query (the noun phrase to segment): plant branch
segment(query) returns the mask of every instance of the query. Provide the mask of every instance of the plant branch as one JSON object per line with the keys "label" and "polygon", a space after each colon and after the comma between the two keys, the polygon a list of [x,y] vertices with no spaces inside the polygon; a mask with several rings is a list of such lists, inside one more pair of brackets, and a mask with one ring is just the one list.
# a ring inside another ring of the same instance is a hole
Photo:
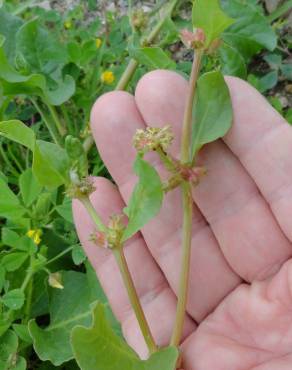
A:
{"label": "plant branch", "polygon": [[3,148],[2,143],[0,143],[0,154],[2,157],[7,166],[12,174],[16,177],[20,176],[19,175],[19,174],[15,168],[14,167],[10,160],[7,156],[4,149]]}
{"label": "plant branch", "polygon": [[155,40],[168,17],[171,15],[174,9],[178,2],[178,0],[173,0],[170,4],[167,10],[163,16],[156,25],[147,37],[141,42],[144,47],[144,45],[148,46]]}
{"label": "plant branch", "polygon": [[[146,343],[151,354],[157,350],[157,349],[144,313],[137,293],[130,273],[128,267],[127,262],[123,253],[122,246],[120,245],[111,249],[113,253],[117,263],[125,285],[130,301]],[[94,222],[98,230],[102,232],[107,232],[107,227],[102,223],[101,219],[97,213],[90,200],[89,197],[84,197],[79,199],[83,204],[89,214],[91,218]]]}
{"label": "plant branch", "polygon": [[131,59],[126,69],[122,75],[116,86],[115,90],[119,91],[124,90],[125,90],[129,83],[137,68],[139,63],[134,59]]}
{"label": "plant branch", "polygon": [[134,311],[142,333],[150,353],[151,354],[157,351],[157,347],[156,345],[146,318],[142,307],[135,287],[128,267],[126,259],[123,252],[122,245],[118,248],[113,249],[113,253],[119,268],[125,287],[126,287],[131,305]]}
{"label": "plant branch", "polygon": [[190,160],[190,143],[192,124],[192,117],[194,97],[195,95],[196,84],[199,74],[203,52],[199,50],[195,52],[190,79],[189,86],[189,93],[187,99],[183,123],[181,145],[181,159],[182,163],[188,163]]}
{"label": "plant branch", "polygon": [[91,218],[94,222],[99,232],[106,232],[107,230],[106,226],[103,223],[100,217],[93,206],[89,198],[85,196],[79,199],[82,203],[86,209]]}
{"label": "plant branch", "polygon": [[[192,224],[193,211],[191,187],[190,182],[183,182],[182,187],[183,218],[182,241],[182,256],[180,277],[177,308],[174,328],[171,340],[171,345],[175,346],[179,346],[183,330],[187,301],[187,297],[189,282],[190,259],[191,253],[191,246]],[[187,163],[190,161],[190,143],[192,123],[192,115],[196,84],[199,74],[202,56],[203,52],[198,50],[195,54],[192,69],[190,80],[189,93],[187,99],[184,116],[182,133],[181,154],[181,163]]]}
{"label": "plant branch", "polygon": [[31,97],[30,98],[30,99],[35,108],[40,115],[46,126],[53,139],[53,140],[56,144],[61,145],[62,143],[62,141],[59,135],[51,121],[48,119],[47,118],[45,113],[42,109],[40,105],[38,104],[36,100]]}
{"label": "plant branch", "polygon": [[[158,22],[151,32],[150,32],[148,36],[147,36],[141,40],[141,45],[144,46],[149,46],[155,40],[164,24],[167,19],[172,13],[178,1],[179,0],[173,0],[170,5],[165,14]],[[126,69],[120,79],[120,80],[117,85],[115,90],[125,90],[128,84],[136,70],[139,64],[135,59],[131,59]]]}
{"label": "plant branch", "polygon": [[30,318],[31,307],[33,291],[34,276],[32,275],[30,279],[28,284],[27,291],[26,301],[25,310],[24,314],[25,314],[24,318],[23,323],[27,324]]}
{"label": "plant branch", "polygon": [[188,288],[189,274],[190,267],[191,245],[191,237],[193,209],[192,203],[191,186],[189,183],[185,182],[182,184],[183,216],[183,227],[182,232],[183,236],[182,247],[182,256],[180,277],[178,299],[175,323],[171,341],[171,346],[179,346],[183,330],[184,321],[186,309]]}
{"label": "plant branch", "polygon": [[70,246],[60,253],[45,263],[46,266],[54,262],[62,257],[68,253],[73,250],[74,246]]}
{"label": "plant branch", "polygon": [[46,103],[46,104],[51,115],[57,128],[59,133],[61,136],[62,138],[65,135],[67,130],[66,129],[63,125],[60,120],[57,112],[55,107],[50,104]]}
{"label": "plant branch", "polygon": [[16,165],[16,166],[20,172],[21,174],[24,170],[24,169],[15,155],[14,156],[13,150],[12,150],[10,145],[8,143],[7,148],[8,152],[10,156]]}

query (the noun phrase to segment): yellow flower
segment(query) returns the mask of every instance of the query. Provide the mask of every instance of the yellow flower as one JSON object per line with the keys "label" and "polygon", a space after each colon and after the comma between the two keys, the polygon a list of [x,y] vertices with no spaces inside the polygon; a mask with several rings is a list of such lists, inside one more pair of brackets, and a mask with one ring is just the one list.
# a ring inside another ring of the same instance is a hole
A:
{"label": "yellow flower", "polygon": [[101,76],[101,81],[104,83],[109,85],[113,83],[115,79],[115,77],[112,71],[104,71]]}
{"label": "yellow flower", "polygon": [[95,42],[97,50],[98,49],[99,49],[102,43],[102,40],[100,38],[96,38]]}
{"label": "yellow flower", "polygon": [[40,235],[41,237],[42,231],[40,229],[34,230],[32,229],[28,231],[26,235],[33,240],[36,245],[39,245],[41,241]]}
{"label": "yellow flower", "polygon": [[64,22],[64,26],[67,30],[68,29],[72,28],[72,22],[69,20],[68,20]]}

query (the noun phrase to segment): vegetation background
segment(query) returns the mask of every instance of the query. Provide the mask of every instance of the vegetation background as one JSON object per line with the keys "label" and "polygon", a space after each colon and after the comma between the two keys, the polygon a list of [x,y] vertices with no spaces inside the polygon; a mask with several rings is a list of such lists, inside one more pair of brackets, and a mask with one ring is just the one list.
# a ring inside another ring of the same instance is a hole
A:
{"label": "vegetation background", "polygon": [[[0,369],[78,369],[70,343],[70,331],[77,325],[89,326],[91,322],[91,304],[96,301],[104,302],[108,319],[116,332],[121,335],[119,326],[113,316],[93,270],[87,260],[79,243],[72,220],[71,201],[65,194],[63,171],[65,165],[78,166],[94,175],[110,177],[91,139],[89,124],[90,109],[96,98],[102,94],[115,88],[130,59],[134,58],[139,65],[127,89],[132,92],[139,78],[147,71],[158,68],[172,69],[182,74],[188,74],[191,67],[191,55],[180,41],[179,30],[190,26],[191,2],[180,0],[172,16],[166,17],[157,37],[146,47],[141,42],[166,12],[169,1],[93,1],[22,1],[12,0],[1,3],[0,12],[0,225],[1,229],[0,252]],[[237,21],[223,35],[223,42],[215,54],[206,58],[203,63],[204,72],[217,67],[225,73],[246,79],[265,95],[274,107],[292,124],[292,0],[221,0],[223,9]],[[29,130],[20,129],[16,120],[22,121]]]}

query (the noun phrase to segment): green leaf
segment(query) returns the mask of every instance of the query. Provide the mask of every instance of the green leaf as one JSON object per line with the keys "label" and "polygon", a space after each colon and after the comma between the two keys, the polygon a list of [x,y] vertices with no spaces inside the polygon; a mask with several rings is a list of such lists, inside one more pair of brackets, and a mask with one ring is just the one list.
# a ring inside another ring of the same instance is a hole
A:
{"label": "green leaf", "polygon": [[158,172],[149,163],[145,161],[139,156],[137,156],[134,166],[134,172],[139,176],[139,182],[135,187],[129,202],[129,206],[124,210],[130,220],[123,236],[123,241],[125,241],[135,234],[138,231],[149,221],[158,214],[162,205],[163,195],[163,187]]}
{"label": "green leaf", "polygon": [[72,251],[72,258],[75,265],[79,265],[85,261],[86,260],[86,256],[84,252],[82,247],[79,245],[75,245]]}
{"label": "green leaf", "polygon": [[78,64],[82,56],[81,45],[75,41],[69,41],[67,45],[67,49],[69,57],[70,62],[72,62],[76,64]]}
{"label": "green leaf", "polygon": [[145,47],[141,48],[130,48],[129,52],[131,57],[135,59],[140,63],[144,65],[150,69],[175,69],[176,65],[174,61],[159,47]]}
{"label": "green leaf", "polygon": [[17,244],[19,239],[19,235],[14,231],[10,229],[5,227],[6,228],[2,228],[2,234],[1,232],[2,241],[5,246],[9,246],[13,248],[15,248]]}
{"label": "green leaf", "polygon": [[219,50],[219,54],[221,61],[223,75],[230,75],[239,77],[243,79],[247,79],[247,68],[244,60],[240,53],[235,49],[229,45],[228,46],[225,42],[220,48]]}
{"label": "green leaf", "polygon": [[1,135],[24,146],[33,151],[34,150],[35,140],[35,134],[33,130],[20,121],[16,120],[11,120],[9,121],[4,121],[0,122],[0,135]]}
{"label": "green leaf", "polygon": [[15,333],[11,330],[9,330],[1,337],[0,342],[0,370],[26,370],[26,362],[24,358],[18,355],[18,339]]}
{"label": "green leaf", "polygon": [[18,238],[18,240],[14,247],[18,250],[24,251],[28,254],[31,255],[37,251],[37,247],[33,240],[29,237],[25,235],[23,236]]}
{"label": "green leaf", "polygon": [[35,212],[35,217],[38,219],[44,219],[48,214],[50,210],[52,203],[52,193],[50,192],[43,192],[45,193],[41,193],[37,200],[34,210]]}
{"label": "green leaf", "polygon": [[292,67],[291,63],[285,63],[287,64],[282,64],[281,66],[281,70],[285,78],[286,78],[291,81],[292,81]]}
{"label": "green leaf", "polygon": [[48,142],[37,140],[34,153],[33,164],[33,172],[36,178],[40,184],[49,188],[55,188],[66,183],[68,180],[69,160],[66,151],[62,148],[55,144]]}
{"label": "green leaf", "polygon": [[34,319],[29,322],[29,332],[33,339],[34,349],[42,361],[50,360],[56,367],[73,358],[72,350],[70,344],[70,337],[71,329],[76,325],[90,325],[91,321],[90,304],[92,300],[90,288],[88,285],[86,275],[78,272],[70,271],[62,273],[62,282],[64,289],[62,290],[50,288],[49,292],[50,296],[50,325],[45,328],[40,328]]}
{"label": "green leaf", "polygon": [[0,34],[4,36],[5,40],[4,48],[6,55],[7,55],[10,62],[13,63],[15,56],[16,46],[15,48],[16,41],[15,39],[18,29],[22,26],[23,22],[19,17],[14,16],[14,15],[9,13],[3,9],[1,9],[0,12]]}
{"label": "green leaf", "polygon": [[276,70],[274,70],[261,77],[259,81],[260,85],[260,92],[264,92],[275,87],[278,81],[278,71]]}
{"label": "green leaf", "polygon": [[208,48],[212,42],[220,37],[221,33],[232,24],[234,23],[234,20],[225,14],[221,8],[219,0],[195,0],[194,3],[192,13],[193,26],[204,30],[206,38],[205,45]]}
{"label": "green leaf", "polygon": [[29,21],[20,28],[16,36],[16,44],[17,52],[21,54],[30,67],[30,71],[34,73],[43,73],[46,75],[50,75],[63,64],[67,63],[68,59],[66,48],[61,45],[55,38],[52,32],[50,32],[41,26],[39,19],[36,18]]}
{"label": "green leaf", "polygon": [[93,310],[93,325],[89,328],[78,326],[72,330],[71,341],[75,359],[82,370],[118,370],[122,369],[141,370],[174,370],[178,356],[177,348],[169,347],[154,354],[146,361],[142,361],[130,347],[119,337],[114,333],[107,321],[104,308],[102,304],[96,304]]}
{"label": "green leaf", "polygon": [[72,204],[72,200],[69,198],[65,198],[63,204],[56,207],[56,211],[67,221],[73,224]]}
{"label": "green leaf", "polygon": [[2,48],[0,46],[0,81],[4,96],[12,96],[24,94],[26,95],[39,96],[48,103],[54,105],[60,105],[69,99],[73,94],[75,90],[75,82],[71,76],[65,76],[65,78],[54,82],[54,86],[48,87],[45,76],[41,74],[37,74],[23,75],[14,69],[9,63]]}
{"label": "green leaf", "polygon": [[6,183],[1,177],[0,179],[0,217],[13,218],[19,218],[25,214],[26,210],[21,205],[18,198],[17,197],[10,189]]}
{"label": "green leaf", "polygon": [[57,86],[55,89],[51,90],[47,89],[45,92],[45,97],[48,101],[50,104],[55,105],[57,106],[62,104],[68,100],[74,95],[75,91],[75,82],[73,78],[69,75],[66,75],[64,79],[65,80],[59,81],[57,82]]}
{"label": "green leaf", "polygon": [[20,339],[25,342],[30,344],[32,343],[32,339],[29,334],[28,327],[27,325],[23,324],[13,324],[12,326],[14,330]]}
{"label": "green leaf", "polygon": [[19,178],[19,182],[20,190],[24,204],[28,207],[36,200],[40,193],[42,189],[42,186],[37,182],[35,177],[32,171],[33,170],[29,168],[23,172],[20,176]]}
{"label": "green leaf", "polygon": [[13,310],[17,310],[21,308],[23,306],[25,298],[25,296],[22,290],[18,289],[13,289],[15,290],[12,290],[3,295],[1,300],[5,306]]}
{"label": "green leaf", "polygon": [[23,252],[13,252],[15,253],[10,253],[4,256],[1,261],[2,266],[9,272],[15,271],[21,267],[28,257],[28,254]]}
{"label": "green leaf", "polygon": [[217,71],[204,74],[199,78],[197,86],[197,92],[194,104],[194,112],[193,116],[194,121],[192,133],[192,157],[194,157],[204,144],[211,142],[225,135],[231,126],[232,120],[232,108],[230,96],[228,88],[221,73]]}
{"label": "green leaf", "polygon": [[267,62],[271,69],[275,69],[277,70],[281,67],[282,63],[282,55],[281,55],[274,53],[269,53],[264,56],[263,59]]}
{"label": "green leaf", "polygon": [[244,1],[238,0],[222,0],[221,3],[223,8],[228,15],[236,19],[236,22],[224,32],[223,37],[224,41],[231,45],[239,51],[246,60],[248,60],[255,54],[259,52],[262,48],[266,48],[271,51],[274,50],[277,44],[277,37],[275,32],[267,20],[258,10],[255,6]]}

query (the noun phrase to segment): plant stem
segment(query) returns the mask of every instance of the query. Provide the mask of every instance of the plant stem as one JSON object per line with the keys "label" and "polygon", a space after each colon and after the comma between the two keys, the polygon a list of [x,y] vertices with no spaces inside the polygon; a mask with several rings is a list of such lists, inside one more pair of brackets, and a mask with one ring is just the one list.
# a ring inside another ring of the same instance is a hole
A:
{"label": "plant stem", "polygon": [[71,246],[67,248],[63,251],[48,261],[47,261],[45,265],[47,266],[48,265],[54,262],[62,257],[68,253],[73,250],[74,246]]}
{"label": "plant stem", "polygon": [[133,282],[122,247],[113,249],[113,253],[115,257],[117,263],[125,286],[127,290],[130,302],[134,311],[142,333],[150,353],[151,354],[157,351],[157,347],[156,345],[146,318]]}
{"label": "plant stem", "polygon": [[8,143],[7,148],[8,152],[10,156],[16,165],[16,166],[20,172],[21,173],[22,173],[24,169],[14,154],[12,150],[10,145]]}
{"label": "plant stem", "polygon": [[47,119],[46,115],[40,106],[35,99],[31,98],[30,99],[31,101],[37,111],[40,115],[46,126],[49,132],[52,137],[54,142],[59,145],[63,144],[62,143],[62,141],[57,132],[54,126],[51,122],[51,121]]}
{"label": "plant stem", "polygon": [[[187,298],[189,282],[190,259],[191,253],[192,220],[193,212],[191,186],[189,182],[183,182],[182,187],[183,218],[182,241],[182,256],[177,308],[175,323],[170,345],[179,346],[182,334],[187,302]],[[181,149],[181,163],[188,163],[190,160],[190,143],[192,123],[192,115],[196,84],[199,74],[203,51],[197,51],[194,58],[190,80],[189,93],[187,99],[184,116]]]}
{"label": "plant stem", "polygon": [[170,4],[167,10],[164,15],[156,25],[147,37],[143,40],[142,41],[142,45],[147,45],[147,46],[153,42],[155,40],[164,24],[167,19],[172,13],[178,1],[179,0],[173,0]]}
{"label": "plant stem", "polygon": [[[149,34],[148,36],[141,40],[141,45],[144,46],[148,46],[155,40],[164,24],[168,17],[170,16],[174,9],[178,1],[179,0],[173,0],[170,5],[164,16],[162,17],[153,29]],[[128,84],[136,70],[139,64],[135,59],[131,59],[126,69],[120,79],[120,80],[117,85],[115,90],[125,90]]]}
{"label": "plant stem", "polygon": [[193,104],[195,93],[196,86],[196,82],[198,78],[203,52],[201,51],[197,51],[194,56],[194,60],[193,62],[189,85],[189,93],[187,99],[184,115],[181,144],[181,159],[182,163],[188,163],[190,160],[189,156],[190,154],[190,143],[192,124],[192,120]]}
{"label": "plant stem", "polygon": [[292,8],[292,0],[289,0],[285,2],[280,6],[273,12],[267,17],[268,21],[271,22],[275,21],[276,19],[281,17],[282,16]]}
{"label": "plant stem", "polygon": [[166,4],[168,0],[161,0],[160,2],[155,4],[153,8],[149,13],[150,16],[155,14]]}
{"label": "plant stem", "polygon": [[0,143],[0,153],[3,159],[10,171],[13,175],[13,176],[18,177],[19,175],[19,174],[16,170],[11,162],[7,156],[4,149],[3,148],[2,143]]}
{"label": "plant stem", "polygon": [[95,87],[98,85],[98,81],[100,77],[99,72],[102,62],[102,58],[103,58],[106,45],[105,39],[100,46],[99,52],[96,57],[95,65],[94,66],[91,77],[90,96],[95,95],[98,93],[98,89]]}
{"label": "plant stem", "polygon": [[[28,271],[22,284],[20,288],[20,290],[24,293],[27,287],[30,283],[32,278],[36,271],[33,269],[33,265],[35,258],[33,254],[30,259],[30,264],[28,270]],[[26,303],[26,307],[25,312],[27,312],[29,313],[31,305],[32,291],[30,291],[28,293],[28,297],[25,299],[29,299],[29,302]],[[6,318],[4,319],[8,322],[7,323],[12,321],[12,317],[14,312],[12,309],[9,309],[6,314]],[[31,290],[32,290],[33,287],[31,285]]]}
{"label": "plant stem", "polygon": [[191,241],[192,217],[193,211],[191,191],[191,185],[185,181],[182,185],[183,214],[183,227],[182,232],[183,236],[182,247],[182,256],[180,278],[179,287],[177,308],[176,315],[175,324],[171,340],[171,346],[179,346],[182,334],[187,302],[188,286],[190,265],[191,247]]}
{"label": "plant stem", "polygon": [[138,66],[139,63],[134,59],[131,59],[126,69],[120,79],[115,89],[116,90],[118,91],[125,90],[129,83]]}
{"label": "plant stem", "polygon": [[46,104],[51,115],[54,121],[59,133],[61,136],[62,138],[65,135],[67,130],[66,129],[62,124],[60,120],[57,112],[55,107],[50,104],[46,103]]}
{"label": "plant stem", "polygon": [[34,282],[33,274],[30,279],[28,284],[28,288],[26,300],[25,312],[23,313],[25,314],[24,318],[24,322],[25,324],[29,321],[31,309],[32,298],[33,288],[33,280]]}
{"label": "plant stem", "polygon": [[[122,246],[120,245],[112,249],[115,258],[122,276],[124,284],[128,293],[129,299],[136,316],[138,322],[142,333],[150,353],[156,352],[157,348],[155,343],[148,324],[144,313],[137,293],[130,273],[128,267],[127,262],[124,255]],[[88,196],[83,198],[79,199],[83,204],[92,219],[97,227],[98,231],[104,232],[108,231],[106,227],[102,222],[100,218],[92,204]]]}
{"label": "plant stem", "polygon": [[82,203],[86,209],[91,218],[94,222],[97,227],[98,231],[102,232],[106,232],[107,230],[106,226],[104,225],[102,221],[92,204],[89,198],[90,197],[83,197],[79,199]]}
{"label": "plant stem", "polygon": [[32,277],[34,273],[34,271],[32,269],[31,263],[29,269],[29,270],[21,286],[20,290],[23,292],[24,292]]}
{"label": "plant stem", "polygon": [[[154,28],[146,38],[141,41],[141,44],[145,46],[149,46],[155,39],[158,35],[166,20],[172,13],[175,7],[179,0],[173,0],[170,5],[164,16],[162,17]],[[139,64],[135,59],[130,59],[129,63],[116,86],[115,90],[118,91],[125,90],[134,74]],[[88,153],[92,146],[94,142],[93,138],[92,140],[87,142],[85,151]]]}
{"label": "plant stem", "polygon": [[[66,122],[68,126],[68,132],[72,135],[77,135],[78,133],[78,131],[75,119],[70,119],[68,113],[67,108],[64,102],[59,108],[60,108],[63,118],[64,122]],[[73,125],[72,123],[73,120]]]}
{"label": "plant stem", "polygon": [[14,15],[19,15],[24,12],[27,8],[31,7],[36,1],[37,0],[28,0],[28,1],[24,3],[17,7],[16,8],[12,13]]}

